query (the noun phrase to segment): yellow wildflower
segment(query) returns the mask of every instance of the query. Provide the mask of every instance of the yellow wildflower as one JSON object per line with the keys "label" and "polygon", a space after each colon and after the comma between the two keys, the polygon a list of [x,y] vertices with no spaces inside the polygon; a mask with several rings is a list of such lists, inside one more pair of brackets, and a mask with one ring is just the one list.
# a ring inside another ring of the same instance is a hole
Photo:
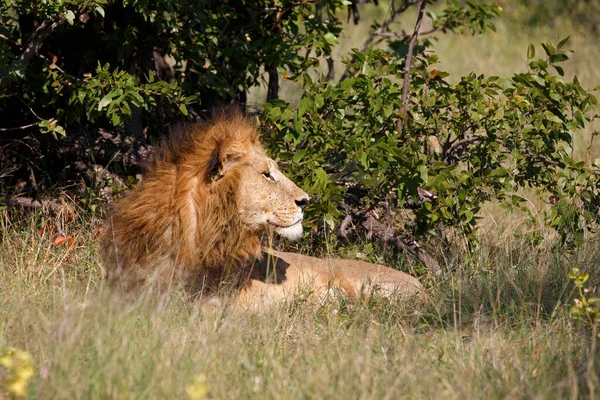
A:
{"label": "yellow wildflower", "polygon": [[191,400],[202,400],[206,398],[209,391],[209,388],[206,382],[206,377],[204,374],[200,374],[192,384],[186,387],[186,392]]}
{"label": "yellow wildflower", "polygon": [[34,366],[31,356],[26,352],[14,348],[10,348],[5,350],[0,358],[0,366],[2,371],[0,383],[0,388],[8,393],[11,398],[18,398],[25,397],[27,393],[27,385],[34,372]]}

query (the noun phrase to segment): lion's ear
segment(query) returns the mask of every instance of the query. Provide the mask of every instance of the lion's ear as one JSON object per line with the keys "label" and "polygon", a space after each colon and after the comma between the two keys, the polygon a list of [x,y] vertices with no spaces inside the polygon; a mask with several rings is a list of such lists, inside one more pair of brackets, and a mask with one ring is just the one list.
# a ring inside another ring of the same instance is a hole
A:
{"label": "lion's ear", "polygon": [[235,165],[239,162],[246,152],[245,148],[241,143],[233,141],[225,141],[219,145],[213,154],[213,159],[211,163],[211,167],[209,172],[211,181],[217,180],[221,178]]}

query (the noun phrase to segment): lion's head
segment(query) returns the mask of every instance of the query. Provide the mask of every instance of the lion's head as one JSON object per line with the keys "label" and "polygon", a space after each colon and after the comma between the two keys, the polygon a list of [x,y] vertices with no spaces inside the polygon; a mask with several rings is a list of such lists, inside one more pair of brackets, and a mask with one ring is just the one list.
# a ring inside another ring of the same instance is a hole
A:
{"label": "lion's head", "polygon": [[260,255],[260,238],[263,233],[271,230],[289,239],[298,239],[302,233],[303,208],[308,204],[308,195],[282,174],[274,161],[266,155],[259,141],[255,124],[237,112],[217,115],[211,122],[192,128],[164,146],[150,164],[141,184],[116,204],[108,222],[108,229],[103,248],[105,264],[111,276],[134,283],[147,280],[149,270],[160,269],[159,274],[164,278],[183,271],[188,275],[211,275],[221,279],[224,273],[243,271]]}
{"label": "lion's head", "polygon": [[277,233],[284,237],[294,240],[300,238],[302,231],[303,208],[308,204],[308,195],[298,187],[281,172],[274,161],[268,157],[259,149],[253,148],[248,158],[240,168],[240,182],[238,202],[238,209],[242,222],[250,229],[258,229],[271,228]]}

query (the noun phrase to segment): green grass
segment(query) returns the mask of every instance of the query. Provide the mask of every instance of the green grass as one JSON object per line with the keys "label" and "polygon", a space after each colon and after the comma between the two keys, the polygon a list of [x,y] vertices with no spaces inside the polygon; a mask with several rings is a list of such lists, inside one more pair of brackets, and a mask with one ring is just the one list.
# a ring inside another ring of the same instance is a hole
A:
{"label": "green grass", "polygon": [[28,222],[13,223],[3,214],[0,249],[0,348],[15,347],[31,354],[36,369],[28,388],[30,398],[186,398],[186,388],[195,383],[208,391],[208,398],[404,398],[469,399],[494,398],[569,398],[598,396],[598,366],[594,362],[592,333],[570,319],[567,307],[572,286],[566,275],[573,264],[590,271],[599,264],[598,245],[590,243],[573,255],[563,255],[549,244],[536,249],[522,240],[504,240],[501,247],[486,238],[477,253],[455,265],[452,279],[431,285],[426,306],[417,309],[415,304],[391,303],[376,299],[356,303],[338,299],[322,306],[297,298],[265,312],[252,312],[220,306],[209,308],[188,300],[183,293],[141,293],[137,298],[126,301],[105,286],[97,259],[97,242],[88,229],[69,226],[77,244],[74,249],[52,245],[53,233],[38,233],[45,220],[40,216],[31,216]]}
{"label": "green grass", "polygon": [[[51,244],[56,234],[49,230],[41,236],[39,229],[48,222],[42,215],[31,215],[27,221],[13,222],[6,213],[0,214],[0,350],[13,347],[29,352],[36,370],[28,385],[28,397],[65,399],[84,398],[186,398],[186,388],[193,384],[208,391],[208,398],[405,398],[409,399],[594,398],[600,395],[598,355],[593,332],[571,319],[568,310],[574,288],[566,275],[574,265],[592,274],[590,286],[599,283],[600,245],[592,238],[572,255],[555,248],[550,232],[538,248],[513,234],[524,225],[520,218],[493,207],[484,212],[482,245],[472,256],[456,255],[452,275],[441,282],[429,282],[427,304],[419,309],[413,304],[374,301],[350,302],[340,299],[318,306],[299,298],[265,312],[251,312],[219,306],[208,309],[188,300],[183,292],[162,294],[140,293],[136,299],[125,301],[105,286],[89,218],[66,225],[77,246],[72,249]],[[525,26],[527,13],[506,0],[507,17],[497,22],[498,31],[478,36],[441,36],[436,49],[444,68],[455,77],[472,72],[506,76],[524,69],[527,44],[558,40],[570,34],[574,55],[565,68],[568,78],[576,73],[587,88],[600,84],[598,38],[565,18]],[[383,4],[372,16],[363,11],[364,22],[347,34],[338,51],[360,46],[371,18],[384,16]],[[582,158],[589,135],[583,132],[576,148]],[[292,99],[294,90],[285,85],[283,97]],[[414,23],[414,15],[403,25],[408,31]],[[338,77],[343,68],[336,54]]]}

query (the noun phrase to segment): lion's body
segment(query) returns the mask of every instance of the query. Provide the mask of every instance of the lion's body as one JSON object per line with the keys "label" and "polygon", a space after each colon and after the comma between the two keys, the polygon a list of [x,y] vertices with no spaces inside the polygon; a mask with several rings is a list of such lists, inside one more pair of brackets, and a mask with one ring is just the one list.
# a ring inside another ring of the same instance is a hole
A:
{"label": "lion's body", "polygon": [[288,292],[292,286],[311,281],[320,288],[335,285],[351,296],[358,295],[361,285],[369,281],[398,287],[419,288],[418,281],[410,276],[386,267],[359,262],[336,260],[338,267],[330,268],[332,262],[325,259],[319,268],[317,259],[281,252],[287,260],[286,279],[270,283],[261,278],[261,266],[267,265],[261,255],[261,239],[268,230],[295,240],[302,234],[302,211],[309,197],[281,173],[274,162],[263,153],[254,124],[239,113],[218,115],[212,122],[192,128],[184,135],[164,146],[149,166],[142,182],[122,199],[116,202],[112,213],[107,220],[107,231],[102,244],[103,262],[110,280],[126,290],[148,283],[157,283],[161,285],[184,284],[194,290],[215,289],[225,286],[241,289],[240,300],[245,302],[254,296],[259,299],[276,298],[274,294]]}
{"label": "lion's body", "polygon": [[297,294],[301,291],[314,293],[320,299],[331,294],[331,290],[350,298],[357,298],[363,295],[376,294],[385,297],[401,297],[408,298],[417,296],[421,294],[422,286],[418,279],[400,271],[381,265],[373,264],[363,261],[331,258],[323,259],[298,254],[268,250],[262,259],[256,265],[256,269],[250,284],[243,287],[237,301],[244,306],[251,305],[272,305]]}

